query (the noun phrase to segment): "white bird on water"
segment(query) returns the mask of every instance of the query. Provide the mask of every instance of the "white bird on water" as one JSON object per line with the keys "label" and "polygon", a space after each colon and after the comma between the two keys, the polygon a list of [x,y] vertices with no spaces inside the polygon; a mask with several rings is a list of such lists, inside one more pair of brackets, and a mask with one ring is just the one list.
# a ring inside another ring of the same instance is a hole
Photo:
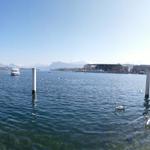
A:
{"label": "white bird on water", "polygon": [[125,107],[122,105],[118,105],[120,106],[116,106],[116,110],[121,110],[119,111],[124,110],[125,110]]}

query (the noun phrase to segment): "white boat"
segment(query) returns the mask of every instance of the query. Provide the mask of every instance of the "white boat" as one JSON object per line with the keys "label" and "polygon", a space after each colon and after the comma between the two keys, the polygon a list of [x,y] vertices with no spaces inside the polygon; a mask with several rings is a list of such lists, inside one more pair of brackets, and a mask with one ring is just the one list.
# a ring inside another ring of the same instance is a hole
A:
{"label": "white boat", "polygon": [[12,68],[11,71],[11,76],[19,76],[20,74],[20,69],[18,68]]}

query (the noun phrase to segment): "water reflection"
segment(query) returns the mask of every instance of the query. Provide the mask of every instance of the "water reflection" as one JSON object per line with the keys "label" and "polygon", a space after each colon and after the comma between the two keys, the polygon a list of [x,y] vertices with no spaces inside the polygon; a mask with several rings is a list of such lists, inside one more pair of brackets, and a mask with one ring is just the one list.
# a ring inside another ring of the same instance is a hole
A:
{"label": "water reflection", "polygon": [[32,94],[32,106],[33,108],[36,107],[37,95],[38,94]]}
{"label": "water reflection", "polygon": [[149,114],[150,108],[149,110],[150,106],[150,103],[149,105],[150,100],[149,99],[145,99],[144,101],[144,105],[145,109],[143,115],[146,116],[144,115],[149,115]]}
{"label": "water reflection", "polygon": [[36,104],[37,100],[37,94],[33,94],[32,97],[32,114],[34,117],[35,120],[36,118],[36,113],[37,109],[36,111],[37,102]]}

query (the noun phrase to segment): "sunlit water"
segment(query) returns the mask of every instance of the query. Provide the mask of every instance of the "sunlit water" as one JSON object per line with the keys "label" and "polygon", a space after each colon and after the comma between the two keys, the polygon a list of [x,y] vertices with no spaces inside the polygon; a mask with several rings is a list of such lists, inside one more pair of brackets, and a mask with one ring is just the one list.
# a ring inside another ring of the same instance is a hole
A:
{"label": "sunlit water", "polygon": [[[77,73],[65,72],[37,72],[37,96],[34,101],[31,94],[32,87],[31,80],[31,71],[23,71],[19,77],[11,77],[7,71],[0,71],[0,150],[28,150],[32,149],[39,150],[134,150],[132,149],[141,150],[148,150],[150,146],[150,130],[145,128],[145,119],[143,115],[148,112],[148,106],[144,106],[144,99],[145,79],[145,75],[115,74]],[[118,105],[125,105],[125,111],[120,112],[116,112],[114,108]]]}

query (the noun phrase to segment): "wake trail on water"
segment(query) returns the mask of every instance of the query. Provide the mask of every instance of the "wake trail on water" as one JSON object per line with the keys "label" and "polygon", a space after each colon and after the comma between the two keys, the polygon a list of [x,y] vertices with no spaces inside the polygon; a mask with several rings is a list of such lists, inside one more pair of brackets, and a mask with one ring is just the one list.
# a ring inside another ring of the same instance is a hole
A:
{"label": "wake trail on water", "polygon": [[136,122],[143,118],[143,116],[141,116],[136,119],[132,121],[127,125],[130,125],[136,123],[138,123]]}

